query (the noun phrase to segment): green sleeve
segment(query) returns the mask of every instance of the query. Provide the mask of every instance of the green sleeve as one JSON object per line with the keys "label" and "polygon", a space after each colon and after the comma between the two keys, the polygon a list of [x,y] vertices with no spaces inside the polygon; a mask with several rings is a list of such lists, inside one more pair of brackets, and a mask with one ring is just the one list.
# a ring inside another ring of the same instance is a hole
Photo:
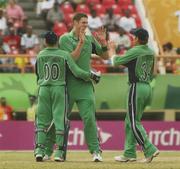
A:
{"label": "green sleeve", "polygon": [[116,55],[114,56],[112,61],[114,66],[123,65],[124,65],[131,61],[132,59],[133,61],[136,57],[137,59],[137,57],[136,53],[134,49],[132,49],[128,50],[125,54],[126,55],[120,56]]}
{"label": "green sleeve", "polygon": [[75,77],[81,78],[82,79],[86,81],[89,81],[90,79],[90,72],[85,71],[78,66],[76,64],[73,59],[72,59],[70,55],[65,55],[65,58],[67,62],[69,68]]}
{"label": "green sleeve", "polygon": [[59,44],[59,49],[64,50],[71,53],[74,49],[73,50],[73,45],[72,45],[70,40],[68,36],[66,34],[62,36],[59,38],[59,42],[58,46]]}

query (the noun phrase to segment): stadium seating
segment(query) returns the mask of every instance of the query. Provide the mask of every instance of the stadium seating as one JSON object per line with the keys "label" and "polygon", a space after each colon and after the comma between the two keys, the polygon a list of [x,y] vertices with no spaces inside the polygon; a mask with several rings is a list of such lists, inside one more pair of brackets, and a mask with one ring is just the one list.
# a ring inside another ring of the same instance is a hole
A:
{"label": "stadium seating", "polygon": [[85,4],[79,4],[76,9],[76,12],[80,12],[88,14],[90,13],[89,7]]}
{"label": "stadium seating", "polygon": [[66,33],[68,29],[67,28],[65,24],[61,22],[58,23],[58,22],[54,24],[53,31],[58,35],[56,36],[60,36],[65,33]]}
{"label": "stadium seating", "polygon": [[[90,14],[90,10],[93,9],[98,13],[96,14],[102,18],[105,16],[107,9],[112,8],[113,10],[114,15],[118,16],[122,16],[122,10],[126,9],[130,9],[132,13],[132,15],[135,19],[138,27],[141,26],[141,21],[137,13],[137,11],[133,3],[132,4],[132,0],[86,0],[85,3],[81,3],[74,6],[70,2],[66,1],[60,5],[59,4],[60,11],[61,9],[64,14],[64,24],[63,22],[57,23],[54,24],[53,28],[52,28],[54,32],[56,32],[58,36],[60,36],[64,33],[68,31],[72,28],[72,23],[73,25],[72,19],[74,15],[75,12],[81,12],[85,13],[89,15]],[[108,66],[103,63],[92,63],[94,64],[92,65],[98,69],[101,69],[102,72],[107,72],[107,69],[102,66],[103,65]],[[41,24],[39,24],[43,26],[42,27],[41,29],[46,27]],[[16,50],[13,54],[17,54]],[[97,68],[98,66],[99,65],[100,65],[99,68]]]}
{"label": "stadium seating", "polygon": [[117,15],[121,14],[121,10],[122,10],[120,6],[116,4],[113,4],[112,6],[113,12],[116,16]]}
{"label": "stadium seating", "polygon": [[102,4],[97,4],[94,6],[94,10],[96,10],[98,16],[99,15],[105,14],[105,10],[106,11]]}
{"label": "stadium seating", "polygon": [[64,3],[63,5],[62,3],[61,10],[62,10],[64,14],[74,13],[74,9],[72,7],[70,3]]}
{"label": "stadium seating", "polygon": [[135,6],[133,5],[128,5],[128,9],[130,9],[132,14],[137,14],[137,10]]}
{"label": "stadium seating", "polygon": [[107,9],[113,7],[111,6],[115,4],[115,0],[102,0],[102,5],[105,6],[103,7]]}
{"label": "stadium seating", "polygon": [[132,4],[132,0],[118,0],[117,4],[120,6],[129,5],[130,5]]}
{"label": "stadium seating", "polygon": [[135,19],[137,27],[141,27],[142,23],[141,25],[141,20],[138,15],[134,14],[132,15]]}
{"label": "stadium seating", "polygon": [[100,0],[86,0],[86,4],[99,4],[100,2]]}
{"label": "stadium seating", "polygon": [[70,14],[66,14],[64,19],[66,24],[68,28],[68,29],[72,27],[72,21],[74,14],[72,13],[68,13]]}

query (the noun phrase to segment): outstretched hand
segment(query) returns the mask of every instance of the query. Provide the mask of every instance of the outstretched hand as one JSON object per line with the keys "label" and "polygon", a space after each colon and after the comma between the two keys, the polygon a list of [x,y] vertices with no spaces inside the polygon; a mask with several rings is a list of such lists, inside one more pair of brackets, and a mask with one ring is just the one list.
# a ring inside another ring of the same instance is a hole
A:
{"label": "outstretched hand", "polygon": [[109,58],[110,58],[114,55],[116,54],[116,43],[114,41],[110,41],[109,43],[108,41],[108,48]]}
{"label": "outstretched hand", "polygon": [[102,46],[107,46],[106,35],[106,29],[104,27],[100,27],[95,33],[94,35],[96,39],[101,45]]}

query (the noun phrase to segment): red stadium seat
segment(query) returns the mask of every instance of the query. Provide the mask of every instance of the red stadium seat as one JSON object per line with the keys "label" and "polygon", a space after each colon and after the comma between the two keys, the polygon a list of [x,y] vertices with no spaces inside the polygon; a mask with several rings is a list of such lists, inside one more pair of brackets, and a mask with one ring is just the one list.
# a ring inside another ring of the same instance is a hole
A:
{"label": "red stadium seat", "polygon": [[129,8],[132,14],[137,14],[137,10],[135,6],[133,5],[128,5],[128,10]]}
{"label": "red stadium seat", "polygon": [[140,17],[138,15],[135,19],[137,27],[141,27],[142,26]]}
{"label": "red stadium seat", "polygon": [[134,45],[133,42],[134,44],[134,38],[132,34],[128,32],[127,33],[127,34],[129,37],[131,41],[131,47],[135,46]]}
{"label": "red stadium seat", "polygon": [[92,4],[99,4],[100,2],[100,0],[86,0],[86,3],[87,5]]}
{"label": "red stadium seat", "polygon": [[96,4],[94,7],[94,11],[95,9],[98,16],[102,14],[105,14],[106,11],[102,4]]}
{"label": "red stadium seat", "polygon": [[74,13],[74,11],[70,3],[65,3],[63,4],[62,4],[60,8],[61,8],[61,10],[65,13],[63,14]]}
{"label": "red stadium seat", "polygon": [[66,24],[68,24],[72,22],[74,14],[70,13],[68,14],[66,14],[64,19],[65,19]]}
{"label": "red stadium seat", "polygon": [[124,5],[120,7],[123,9],[121,10],[128,10],[129,9],[129,5]]}
{"label": "red stadium seat", "polygon": [[66,25],[64,23],[60,22],[57,22],[54,24],[53,31],[58,35],[56,36],[60,36],[68,31]]}
{"label": "red stadium seat", "polygon": [[89,7],[85,4],[79,4],[76,9],[76,12],[80,12],[88,14],[90,13]]}
{"label": "red stadium seat", "polygon": [[103,6],[107,9],[113,7],[111,6],[115,4],[115,0],[103,0],[102,3]]}
{"label": "red stadium seat", "polygon": [[121,10],[120,6],[119,6],[116,4],[115,3],[112,7],[114,15],[115,14],[121,14]]}
{"label": "red stadium seat", "polygon": [[117,3],[119,6],[130,5],[132,4],[132,0],[118,0],[118,3]]}
{"label": "red stadium seat", "polygon": [[72,26],[73,22],[72,22],[74,14],[70,13],[68,14],[66,14],[64,20],[65,18],[65,22],[69,30]]}

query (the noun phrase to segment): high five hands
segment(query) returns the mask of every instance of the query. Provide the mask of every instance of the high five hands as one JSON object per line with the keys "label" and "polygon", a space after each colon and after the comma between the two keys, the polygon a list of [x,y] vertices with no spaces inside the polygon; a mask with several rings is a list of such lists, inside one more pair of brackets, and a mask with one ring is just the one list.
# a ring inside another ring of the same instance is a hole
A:
{"label": "high five hands", "polygon": [[109,58],[110,58],[114,55],[116,54],[116,43],[113,41],[109,41],[108,44],[108,50]]}
{"label": "high five hands", "polygon": [[102,46],[107,46],[106,33],[106,29],[104,27],[100,27],[95,33],[94,35],[96,39],[101,45]]}

